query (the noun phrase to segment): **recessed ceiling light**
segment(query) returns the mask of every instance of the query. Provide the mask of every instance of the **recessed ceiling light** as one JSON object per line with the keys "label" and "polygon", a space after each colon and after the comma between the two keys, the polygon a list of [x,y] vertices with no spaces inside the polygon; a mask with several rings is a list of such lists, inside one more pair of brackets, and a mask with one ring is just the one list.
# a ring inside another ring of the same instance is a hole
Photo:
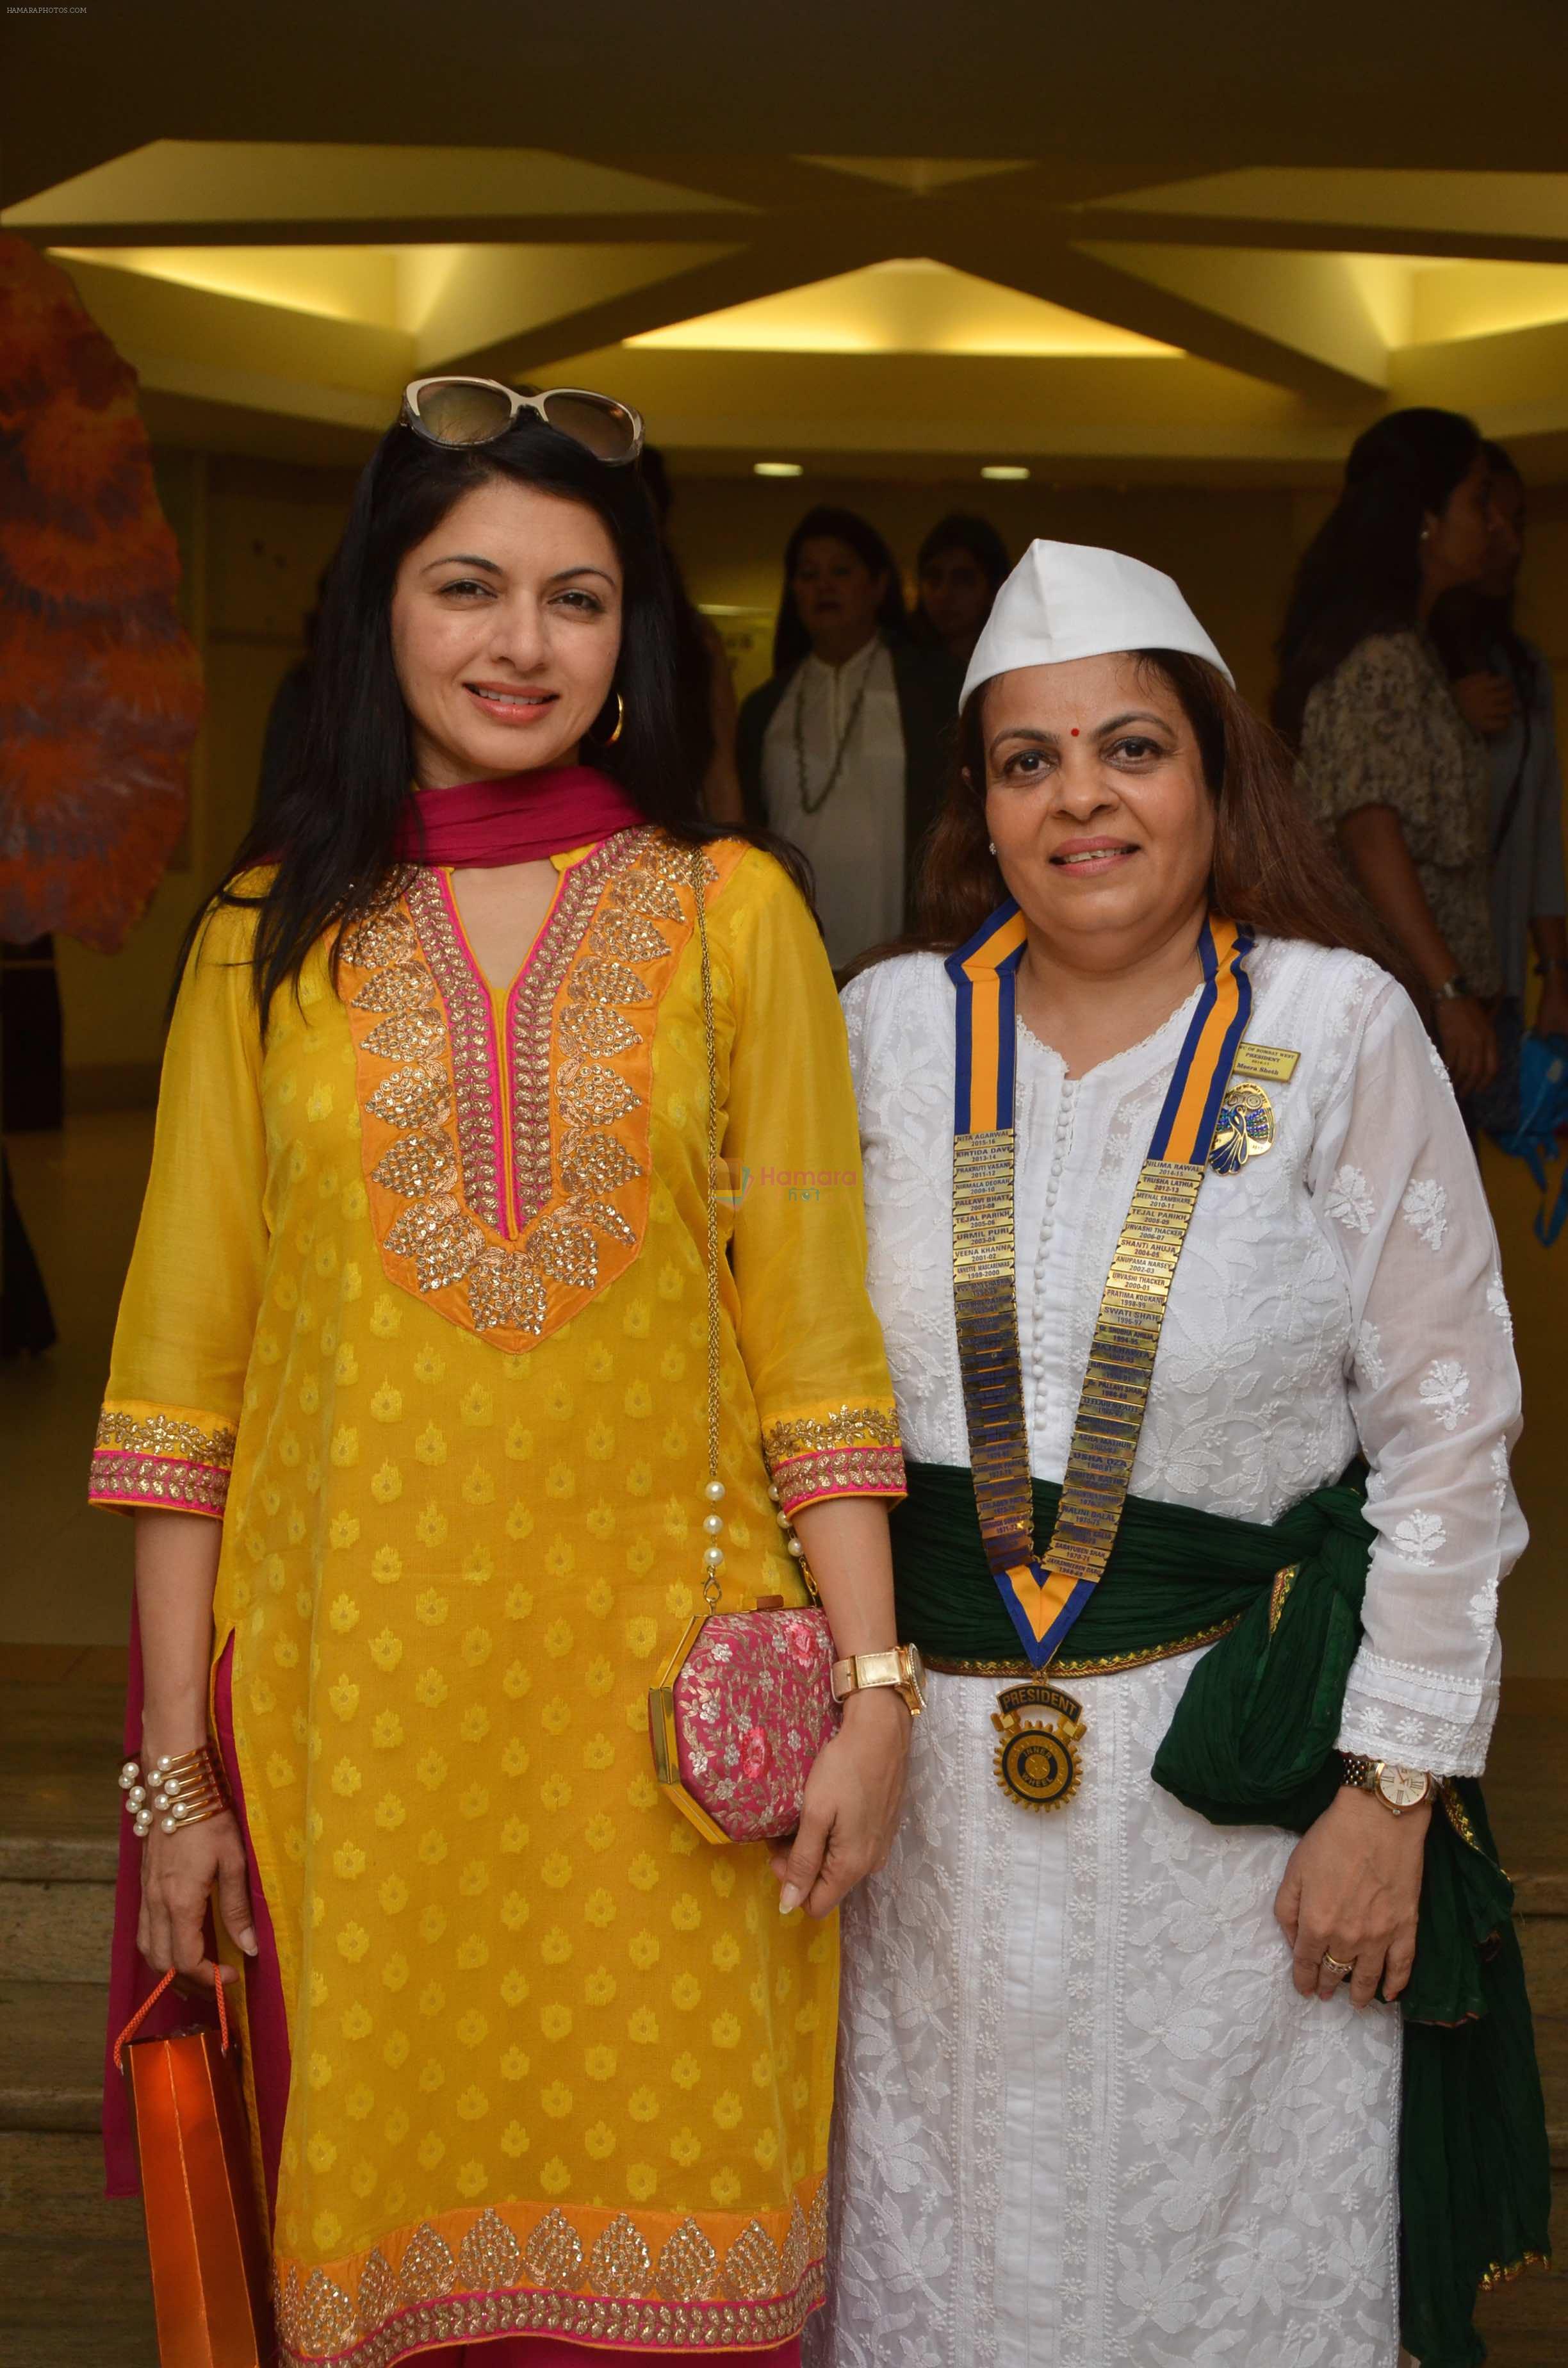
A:
{"label": "recessed ceiling light", "polygon": [[1018,464],[990,464],[982,467],[980,473],[983,479],[994,481],[1022,481],[1029,479],[1030,472],[1028,466]]}
{"label": "recessed ceiling light", "polygon": [[787,461],[762,461],[754,463],[754,473],[762,477],[793,478],[801,476],[803,472],[802,464]]}

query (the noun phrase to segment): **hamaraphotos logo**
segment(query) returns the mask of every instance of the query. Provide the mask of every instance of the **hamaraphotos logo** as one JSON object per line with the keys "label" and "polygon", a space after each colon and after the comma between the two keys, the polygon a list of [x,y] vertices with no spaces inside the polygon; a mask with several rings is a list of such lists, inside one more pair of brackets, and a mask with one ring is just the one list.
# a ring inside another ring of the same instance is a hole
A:
{"label": "hamaraphotos logo", "polygon": [[741,1162],[719,1157],[714,1164],[713,1195],[716,1205],[738,1211],[754,1190],[781,1190],[790,1203],[808,1204],[819,1202],[830,1190],[859,1187],[859,1171],[804,1167],[788,1167],[767,1163],[756,1170]]}
{"label": "hamaraphotos logo", "polygon": [[751,1185],[752,1172],[744,1164],[720,1156],[715,1160],[713,1174],[713,1199],[718,1206],[737,1210],[744,1204]]}

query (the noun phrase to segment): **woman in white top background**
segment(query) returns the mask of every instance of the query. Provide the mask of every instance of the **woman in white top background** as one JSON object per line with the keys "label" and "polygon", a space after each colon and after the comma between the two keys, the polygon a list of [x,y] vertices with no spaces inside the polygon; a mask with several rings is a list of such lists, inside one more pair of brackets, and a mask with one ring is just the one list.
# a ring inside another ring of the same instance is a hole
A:
{"label": "woman in white top background", "polygon": [[856,512],[821,505],[800,520],[785,550],[783,591],[775,635],[773,676],[743,703],[738,732],[738,762],[746,815],[798,845],[812,864],[820,915],[831,958],[838,968],[903,928],[917,848],[939,807],[961,672],[947,653],[918,648],[911,643],[897,564],[882,536]]}
{"label": "woman in white top background", "polygon": [[1428,2368],[1471,2368],[1474,2291],[1544,2251],[1551,2171],[1517,1948],[1477,1787],[1497,1702],[1496,1592],[1526,1534],[1507,1477],[1519,1395],[1493,1226],[1448,1077],[1302,812],[1285,753],[1237,697],[1219,655],[1170,579],[1118,554],[1037,542],[1004,588],[970,666],[956,778],[922,880],[923,947],[871,965],[844,992],[860,1109],[872,1300],[884,1326],[910,1492],[893,1527],[900,1631],[933,1669],[903,1829],[887,1866],[846,1913],[827,2359],[844,2368],[1395,2368],[1401,2336]]}

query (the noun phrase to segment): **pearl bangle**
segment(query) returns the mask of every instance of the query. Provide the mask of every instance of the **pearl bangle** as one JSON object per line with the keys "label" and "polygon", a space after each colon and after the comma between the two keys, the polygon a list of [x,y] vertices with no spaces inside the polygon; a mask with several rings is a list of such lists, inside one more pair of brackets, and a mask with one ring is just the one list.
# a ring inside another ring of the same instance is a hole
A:
{"label": "pearl bangle", "polygon": [[229,1811],[232,1804],[222,1769],[211,1746],[205,1743],[181,1755],[162,1754],[144,1772],[140,1762],[132,1758],[123,1763],[119,1779],[126,1811],[139,1838],[145,1839],[156,1821],[166,1835]]}

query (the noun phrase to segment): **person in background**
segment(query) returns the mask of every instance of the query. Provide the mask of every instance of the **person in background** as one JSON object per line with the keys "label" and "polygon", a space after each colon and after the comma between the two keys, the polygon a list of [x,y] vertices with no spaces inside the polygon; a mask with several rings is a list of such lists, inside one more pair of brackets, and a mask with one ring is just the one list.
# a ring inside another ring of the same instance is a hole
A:
{"label": "person in background", "polygon": [[915,639],[930,646],[944,648],[958,664],[966,666],[1011,564],[1006,546],[997,530],[984,518],[961,513],[949,513],[927,533],[917,556],[918,601],[915,624]]}
{"label": "person in background", "polygon": [[667,533],[673,490],[663,454],[656,447],[644,446],[641,458],[641,475],[653,505],[670,572],[676,634],[675,674],[677,731],[690,779],[700,784],[702,809],[715,822],[740,822],[744,811],[734,757],[737,707],[729,662],[716,629],[691,601]]}
{"label": "person in background", "polygon": [[783,593],[775,634],[773,676],[744,702],[739,720],[738,763],[746,817],[795,843],[814,867],[819,914],[832,961],[840,969],[869,946],[895,937],[903,926],[915,852],[940,803],[948,739],[962,671],[944,652],[922,650],[911,643],[896,563],[880,533],[850,510],[821,505],[800,521],[785,548]]}
{"label": "person in background", "polygon": [[1474,584],[1444,595],[1433,611],[1432,632],[1451,676],[1454,699],[1467,720],[1487,740],[1491,763],[1491,907],[1505,1000],[1498,1014],[1500,1045],[1517,1041],[1523,1023],[1528,955],[1532,939],[1542,990],[1534,1025],[1542,1035],[1568,1034],[1568,928],[1562,822],[1562,788],[1551,671],[1541,653],[1516,632],[1513,610],[1524,544],[1527,495],[1517,467],[1501,445],[1484,445],[1499,529],[1487,570]]}
{"label": "person in background", "polygon": [[1301,562],[1279,643],[1274,722],[1298,754],[1320,820],[1335,830],[1353,874],[1431,1001],[1437,1038],[1458,1093],[1469,1097],[1492,1083],[1498,1062],[1491,1004],[1503,986],[1487,884],[1492,775],[1485,743],[1459,708],[1426,622],[1443,593],[1477,581],[1493,560],[1497,535],[1486,455],[1475,424],[1455,413],[1423,407],[1396,412],[1365,431],[1351,448],[1339,500]]}

